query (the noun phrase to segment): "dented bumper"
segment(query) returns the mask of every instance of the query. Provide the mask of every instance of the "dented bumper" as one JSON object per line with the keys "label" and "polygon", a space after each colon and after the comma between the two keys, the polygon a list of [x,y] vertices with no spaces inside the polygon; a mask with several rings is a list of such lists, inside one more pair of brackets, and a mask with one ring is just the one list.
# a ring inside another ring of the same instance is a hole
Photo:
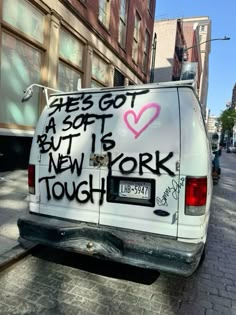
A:
{"label": "dented bumper", "polygon": [[177,241],[176,239],[170,239],[147,233],[103,226],[90,224],[82,222],[77,222],[32,214],[27,215],[18,219],[18,225],[20,238],[36,242],[42,244],[71,251],[114,261],[125,263],[139,267],[174,273],[179,275],[188,276],[192,274],[198,266],[204,247],[204,243],[202,242],[196,244]]}

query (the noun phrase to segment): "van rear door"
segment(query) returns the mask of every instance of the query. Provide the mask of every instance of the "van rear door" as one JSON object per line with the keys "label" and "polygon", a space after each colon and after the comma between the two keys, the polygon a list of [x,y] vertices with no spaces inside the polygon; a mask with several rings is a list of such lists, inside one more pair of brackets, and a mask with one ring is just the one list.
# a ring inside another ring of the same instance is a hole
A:
{"label": "van rear door", "polygon": [[[40,213],[52,216],[70,219],[78,221],[84,221],[98,224],[99,219],[100,177],[100,170],[90,162],[92,147],[101,147],[99,140],[95,140],[95,135],[101,131],[101,121],[94,123],[96,120],[96,113],[92,110],[84,110],[92,104],[90,101],[91,94],[85,95],[80,92],[61,96],[51,96],[46,118],[43,132],[37,135],[37,144],[39,152],[38,173],[37,178],[39,178],[39,209]],[[85,99],[83,103],[81,99]]]}
{"label": "van rear door", "polygon": [[180,148],[180,134],[179,111],[177,88],[171,87],[156,87],[143,85],[143,87],[129,87],[118,89],[85,90],[51,97],[44,128],[35,137],[39,152],[38,163],[36,167],[36,175],[38,179],[39,209],[40,213],[68,219],[142,231],[172,236],[177,236],[178,196],[184,184],[183,178],[179,178]]}
{"label": "van rear door", "polygon": [[[106,122],[103,136],[107,141],[112,139],[112,148],[105,152],[106,146],[102,147],[102,154],[108,156],[108,167],[101,165],[101,178],[105,178],[107,191],[106,198],[100,208],[99,220],[100,224],[172,236],[177,236],[178,196],[184,185],[184,179],[179,179],[180,145],[179,106],[178,102],[177,88],[144,88],[139,90],[135,89],[115,92],[109,97],[103,99],[104,109],[114,116]],[[112,105],[108,107],[108,99]]]}

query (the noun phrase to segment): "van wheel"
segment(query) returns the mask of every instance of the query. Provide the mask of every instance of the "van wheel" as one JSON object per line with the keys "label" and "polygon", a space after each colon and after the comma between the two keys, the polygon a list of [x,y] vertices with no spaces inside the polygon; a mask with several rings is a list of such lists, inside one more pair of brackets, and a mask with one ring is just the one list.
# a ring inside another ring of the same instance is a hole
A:
{"label": "van wheel", "polygon": [[206,253],[206,246],[204,246],[204,248],[199,262],[199,266],[201,266],[203,263],[205,259]]}

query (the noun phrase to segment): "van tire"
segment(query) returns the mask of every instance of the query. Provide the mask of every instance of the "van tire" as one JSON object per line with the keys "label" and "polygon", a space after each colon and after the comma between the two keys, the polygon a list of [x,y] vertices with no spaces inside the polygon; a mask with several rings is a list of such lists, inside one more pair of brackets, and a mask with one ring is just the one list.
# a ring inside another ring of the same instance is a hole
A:
{"label": "van tire", "polygon": [[205,259],[206,255],[206,246],[204,246],[204,247],[199,263],[199,265],[200,267],[203,263]]}

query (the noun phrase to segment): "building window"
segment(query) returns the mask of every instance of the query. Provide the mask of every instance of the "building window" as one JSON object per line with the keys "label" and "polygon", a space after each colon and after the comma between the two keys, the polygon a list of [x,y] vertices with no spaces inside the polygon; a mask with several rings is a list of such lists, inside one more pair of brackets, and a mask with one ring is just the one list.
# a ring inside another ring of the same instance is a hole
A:
{"label": "building window", "polygon": [[105,87],[97,82],[98,81],[93,80],[91,82],[91,88],[98,88]]}
{"label": "building window", "polygon": [[114,86],[124,86],[125,77],[121,72],[116,69],[115,68],[114,75]]}
{"label": "building window", "polygon": [[23,92],[26,88],[28,86],[33,83],[40,83],[40,76],[42,61],[42,54],[39,50],[4,32],[2,32],[1,68],[1,77],[0,88],[1,94],[0,119],[0,123],[34,127],[38,119],[39,103],[39,94],[37,89],[31,99],[26,103],[21,103]]}
{"label": "building window", "polygon": [[59,51],[60,57],[72,63],[72,64],[81,68],[83,63],[83,54],[84,44],[80,42],[77,38],[70,33],[62,29],[60,32],[59,49]]}
{"label": "building window", "polygon": [[141,20],[140,16],[136,13],[135,19],[134,30],[133,39],[132,54],[132,58],[136,64],[137,62],[138,64],[138,47],[139,43],[140,29]]}
{"label": "building window", "polygon": [[205,25],[201,25],[200,28],[201,33],[202,32],[205,31]]}
{"label": "building window", "polygon": [[92,68],[92,86],[95,87],[100,86],[104,86],[108,85],[108,63],[107,63],[97,55],[95,54],[93,55]]}
{"label": "building window", "polygon": [[15,1],[3,0],[3,20],[20,31],[38,41],[43,44],[44,20],[44,15],[34,7],[27,2],[23,0],[24,1]]}
{"label": "building window", "polygon": [[83,69],[83,58],[84,44],[81,42],[74,36],[66,30],[62,29],[60,33],[59,46],[59,54],[58,77],[58,89],[66,92],[71,91],[77,90],[81,85],[83,74],[82,67]]}
{"label": "building window", "polygon": [[39,89],[35,89],[32,97],[25,103],[21,103],[23,92],[27,87],[33,83],[40,84],[42,80],[42,72],[45,48],[44,41],[45,15],[32,5],[26,1],[22,0],[8,1],[10,0],[2,0],[2,7],[1,42],[0,94],[1,92],[0,115],[0,127],[9,128],[27,129],[32,130],[35,126],[37,122],[39,113],[40,95]]}
{"label": "building window", "polygon": [[119,42],[122,48],[125,48],[126,42],[126,36],[127,18],[127,5],[126,0],[120,0],[120,13],[119,30]]}
{"label": "building window", "polygon": [[58,69],[58,86],[59,90],[67,92],[71,91],[75,91],[78,90],[81,85],[81,74],[80,72],[61,62],[59,62]]}
{"label": "building window", "polygon": [[144,45],[143,60],[142,65],[142,69],[145,73],[147,72],[148,62],[149,51],[150,41],[150,36],[147,30],[146,30],[145,34]]}
{"label": "building window", "polygon": [[110,14],[110,0],[99,0],[99,19],[106,28],[109,28]]}

